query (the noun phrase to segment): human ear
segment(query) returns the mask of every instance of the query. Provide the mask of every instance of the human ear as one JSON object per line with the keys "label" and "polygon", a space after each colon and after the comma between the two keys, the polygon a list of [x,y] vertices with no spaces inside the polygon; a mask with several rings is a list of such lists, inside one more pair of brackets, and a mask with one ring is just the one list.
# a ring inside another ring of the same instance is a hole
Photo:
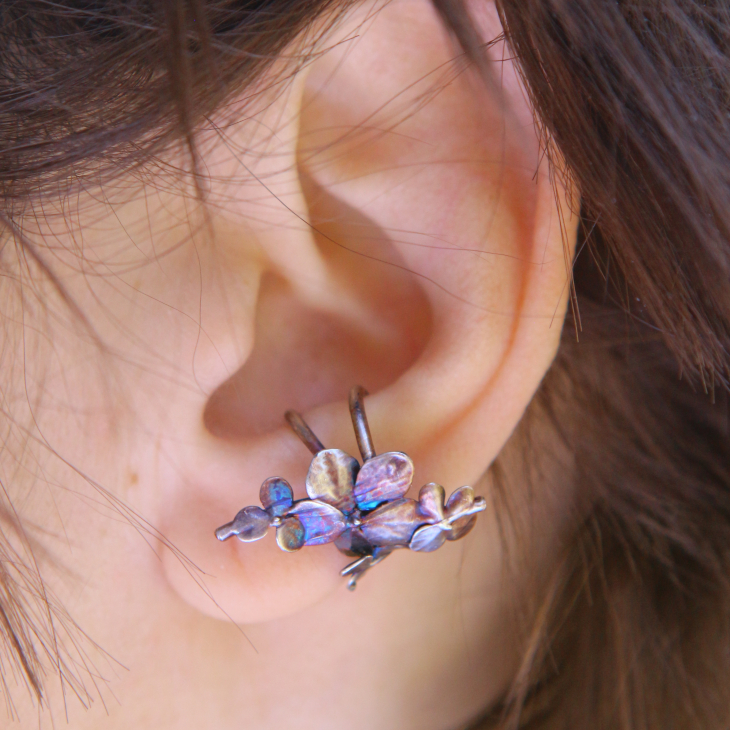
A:
{"label": "human ear", "polygon": [[[279,551],[271,535],[256,543],[216,542],[213,530],[246,505],[257,504],[259,484],[268,476],[285,476],[300,497],[310,455],[286,428],[281,416],[288,407],[300,409],[324,444],[357,454],[346,402],[349,387],[359,382],[368,388],[367,408],[376,449],[406,451],[417,465],[414,489],[433,480],[451,490],[478,482],[511,434],[556,354],[569,291],[569,270],[577,223],[566,189],[551,180],[541,154],[531,112],[513,66],[497,45],[491,49],[500,93],[490,90],[458,55],[427,2],[390,3],[371,17],[355,14],[328,40],[333,47],[300,72],[284,105],[289,135],[277,135],[275,163],[262,161],[256,177],[268,196],[263,214],[214,175],[210,197],[225,202],[214,207],[212,227],[227,231],[235,215],[248,216],[248,235],[255,238],[260,252],[248,307],[239,310],[233,323],[222,300],[207,304],[206,320],[230,325],[210,328],[213,345],[196,359],[196,374],[205,391],[185,415],[199,425],[181,448],[174,471],[164,477],[157,518],[164,535],[205,573],[205,590],[170,550],[163,557],[164,574],[177,593],[199,610],[245,623],[265,621],[303,610],[343,586],[338,572],[348,561],[330,545],[288,554]],[[429,556],[401,552],[368,581],[429,578]],[[225,167],[226,144],[209,151],[207,169]],[[483,18],[484,34],[500,34],[496,13]],[[222,236],[216,244],[235,246],[235,238]],[[221,276],[235,278],[234,264]]]}

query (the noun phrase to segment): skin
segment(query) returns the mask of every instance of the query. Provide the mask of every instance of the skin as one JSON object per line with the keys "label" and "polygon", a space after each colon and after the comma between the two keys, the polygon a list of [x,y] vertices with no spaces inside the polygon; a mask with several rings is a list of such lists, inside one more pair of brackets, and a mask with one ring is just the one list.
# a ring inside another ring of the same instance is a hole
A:
{"label": "skin", "polygon": [[[217,542],[212,531],[246,505],[258,503],[259,484],[270,475],[285,476],[301,499],[310,455],[282,423],[285,409],[300,409],[324,444],[358,454],[345,401],[350,386],[361,382],[371,393],[366,402],[377,451],[404,450],[416,463],[414,489],[435,480],[451,491],[466,483],[490,499],[489,466],[508,441],[555,354],[566,304],[566,261],[570,261],[576,225],[565,189],[551,186],[523,91],[499,44],[491,48],[500,94],[451,59],[456,53],[426,1],[359,6],[319,43],[328,50],[285,81],[277,67],[250,93],[234,97],[198,139],[209,182],[203,207],[186,179],[169,179],[161,169],[74,196],[34,205],[23,229],[88,321],[71,316],[46,278],[25,271],[9,254],[4,289],[4,391],[13,419],[1,461],[3,482],[34,548],[51,598],[79,628],[57,629],[68,664],[66,684],[48,674],[43,710],[12,680],[12,715],[44,728],[67,719],[72,728],[193,728],[445,730],[459,727],[498,699],[516,671],[521,643],[514,611],[528,578],[506,574],[496,515],[491,505],[469,537],[429,555],[399,552],[372,571],[351,595],[337,573],[349,560],[329,545],[285,555],[270,535],[257,543]],[[532,564],[540,571],[553,561],[571,498],[567,493],[554,500],[536,494],[531,513],[539,515]],[[486,38],[500,31],[493,10],[479,18]],[[29,545],[11,535],[14,548],[27,557]],[[26,427],[33,436],[21,451],[18,439]],[[182,155],[171,150],[168,162],[181,163]]]}

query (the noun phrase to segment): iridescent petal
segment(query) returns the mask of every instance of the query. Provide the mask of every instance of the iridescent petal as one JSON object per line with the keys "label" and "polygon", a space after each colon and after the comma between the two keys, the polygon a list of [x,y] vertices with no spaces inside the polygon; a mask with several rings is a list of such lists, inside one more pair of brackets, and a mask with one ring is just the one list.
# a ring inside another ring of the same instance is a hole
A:
{"label": "iridescent petal", "polygon": [[305,542],[307,546],[324,544],[334,541],[347,527],[345,516],[336,508],[324,502],[305,500],[296,503],[288,515],[296,515],[304,527],[305,535]]}
{"label": "iridescent petal", "polygon": [[443,487],[435,483],[430,483],[421,488],[419,495],[419,507],[428,522],[439,522],[444,519],[444,511],[445,491]]}
{"label": "iridescent petal", "polygon": [[474,514],[474,515],[462,517],[451,523],[451,530],[446,534],[446,538],[451,541],[457,540],[465,536],[469,532],[471,531],[476,523],[478,515]]}
{"label": "iridescent petal", "polygon": [[234,535],[236,535],[241,541],[248,542],[256,541],[264,536],[270,524],[271,520],[270,516],[262,509],[256,506],[249,506],[239,511],[232,522],[226,524],[220,527],[216,531],[216,538],[222,541]]}
{"label": "iridescent petal", "polygon": [[398,452],[386,452],[375,457],[364,463],[358,474],[354,489],[354,497],[360,509],[365,510],[374,509],[380,502],[396,500],[404,496],[410,487],[413,478],[414,466],[412,460],[405,454]]}
{"label": "iridescent petal", "polygon": [[431,552],[441,547],[445,542],[447,538],[447,532],[436,525],[427,525],[418,529],[414,534],[409,546],[412,551]]}
{"label": "iridescent petal", "polygon": [[359,468],[359,462],[345,452],[338,449],[328,449],[320,452],[312,460],[306,480],[306,490],[310,499],[327,503],[347,514],[353,511],[355,504],[353,493],[354,482]]}
{"label": "iridescent petal", "polygon": [[411,499],[404,498],[383,505],[363,518],[361,529],[366,538],[374,546],[400,545],[406,546],[417,528],[425,522],[418,509],[418,503]]}
{"label": "iridescent petal", "polygon": [[347,529],[339,535],[335,542],[335,546],[342,552],[352,556],[370,554],[374,547],[368,542],[359,528],[354,527]]}
{"label": "iridescent petal", "polygon": [[269,513],[273,517],[281,516],[285,514],[293,504],[293,494],[292,489],[287,481],[279,477],[272,477],[265,480],[262,485],[260,491],[260,500],[263,506]]}
{"label": "iridescent petal", "polygon": [[293,552],[298,550],[304,546],[305,542],[305,528],[297,517],[286,517],[277,528],[276,533],[276,539],[279,546],[282,550],[289,552]]}
{"label": "iridescent petal", "polygon": [[474,506],[475,498],[473,489],[469,486],[463,486],[453,492],[446,503],[446,513],[451,522],[458,518],[460,514],[468,511]]}

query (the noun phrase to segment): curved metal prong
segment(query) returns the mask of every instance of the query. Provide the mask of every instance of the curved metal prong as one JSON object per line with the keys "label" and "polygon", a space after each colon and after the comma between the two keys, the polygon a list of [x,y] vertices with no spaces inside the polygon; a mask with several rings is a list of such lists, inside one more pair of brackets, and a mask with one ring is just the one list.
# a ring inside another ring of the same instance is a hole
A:
{"label": "curved metal prong", "polygon": [[341,572],[341,577],[349,577],[348,584],[348,590],[353,591],[356,589],[357,581],[373,564],[373,555],[366,555],[354,561],[345,567]]}
{"label": "curved metal prong", "polygon": [[351,390],[349,396],[349,406],[358,446],[364,462],[374,458],[376,454],[373,443],[364,407],[364,397],[369,393],[361,386],[354,386]]}
{"label": "curved metal prong", "polygon": [[340,573],[342,577],[349,577],[348,586],[348,590],[353,591],[356,589],[358,579],[371,568],[376,565],[390,555],[395,548],[391,547],[378,547],[370,554],[359,558],[346,566]]}
{"label": "curved metal prong", "polygon": [[325,450],[324,446],[298,412],[290,410],[285,413],[285,419],[294,432],[313,454],[316,455],[321,451]]}
{"label": "curved metal prong", "polygon": [[373,555],[365,555],[355,560],[342,569],[340,573],[342,577],[346,577],[356,573],[362,572],[373,563]]}

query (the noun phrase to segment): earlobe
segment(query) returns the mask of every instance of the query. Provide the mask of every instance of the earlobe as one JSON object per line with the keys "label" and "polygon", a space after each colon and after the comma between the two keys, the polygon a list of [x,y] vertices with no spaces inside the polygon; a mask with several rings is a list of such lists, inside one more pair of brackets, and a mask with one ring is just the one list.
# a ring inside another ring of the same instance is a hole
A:
{"label": "earlobe", "polygon": [[[284,555],[266,538],[257,544],[218,544],[212,531],[246,505],[255,504],[260,482],[276,474],[289,480],[300,498],[309,456],[279,420],[287,408],[301,409],[325,445],[356,453],[346,402],[348,388],[361,381],[369,388],[368,413],[378,451],[406,451],[416,464],[415,490],[427,482],[443,483],[448,492],[479,479],[511,434],[555,355],[567,299],[568,270],[577,223],[564,190],[553,187],[540,154],[531,114],[510,61],[499,61],[503,96],[496,100],[462,64],[426,1],[386,5],[357,40],[334,48],[311,65],[300,100],[298,136],[291,141],[297,157],[297,179],[312,225],[305,238],[296,226],[301,255],[296,264],[280,255],[279,240],[289,235],[285,208],[281,228],[258,236],[268,264],[253,314],[255,335],[250,353],[201,405],[196,443],[180,454],[180,465],[166,477],[159,524],[173,543],[207,574],[206,587],[227,616],[244,623],[263,621],[303,610],[343,584],[337,573],[346,561],[329,545],[302,554]],[[224,616],[170,552],[163,560],[167,578],[184,600],[212,615]],[[429,579],[407,554],[397,556],[403,569]],[[367,580],[393,581],[391,572]],[[492,31],[495,37],[501,30],[494,15]],[[344,26],[337,31],[347,38],[352,29]]]}

